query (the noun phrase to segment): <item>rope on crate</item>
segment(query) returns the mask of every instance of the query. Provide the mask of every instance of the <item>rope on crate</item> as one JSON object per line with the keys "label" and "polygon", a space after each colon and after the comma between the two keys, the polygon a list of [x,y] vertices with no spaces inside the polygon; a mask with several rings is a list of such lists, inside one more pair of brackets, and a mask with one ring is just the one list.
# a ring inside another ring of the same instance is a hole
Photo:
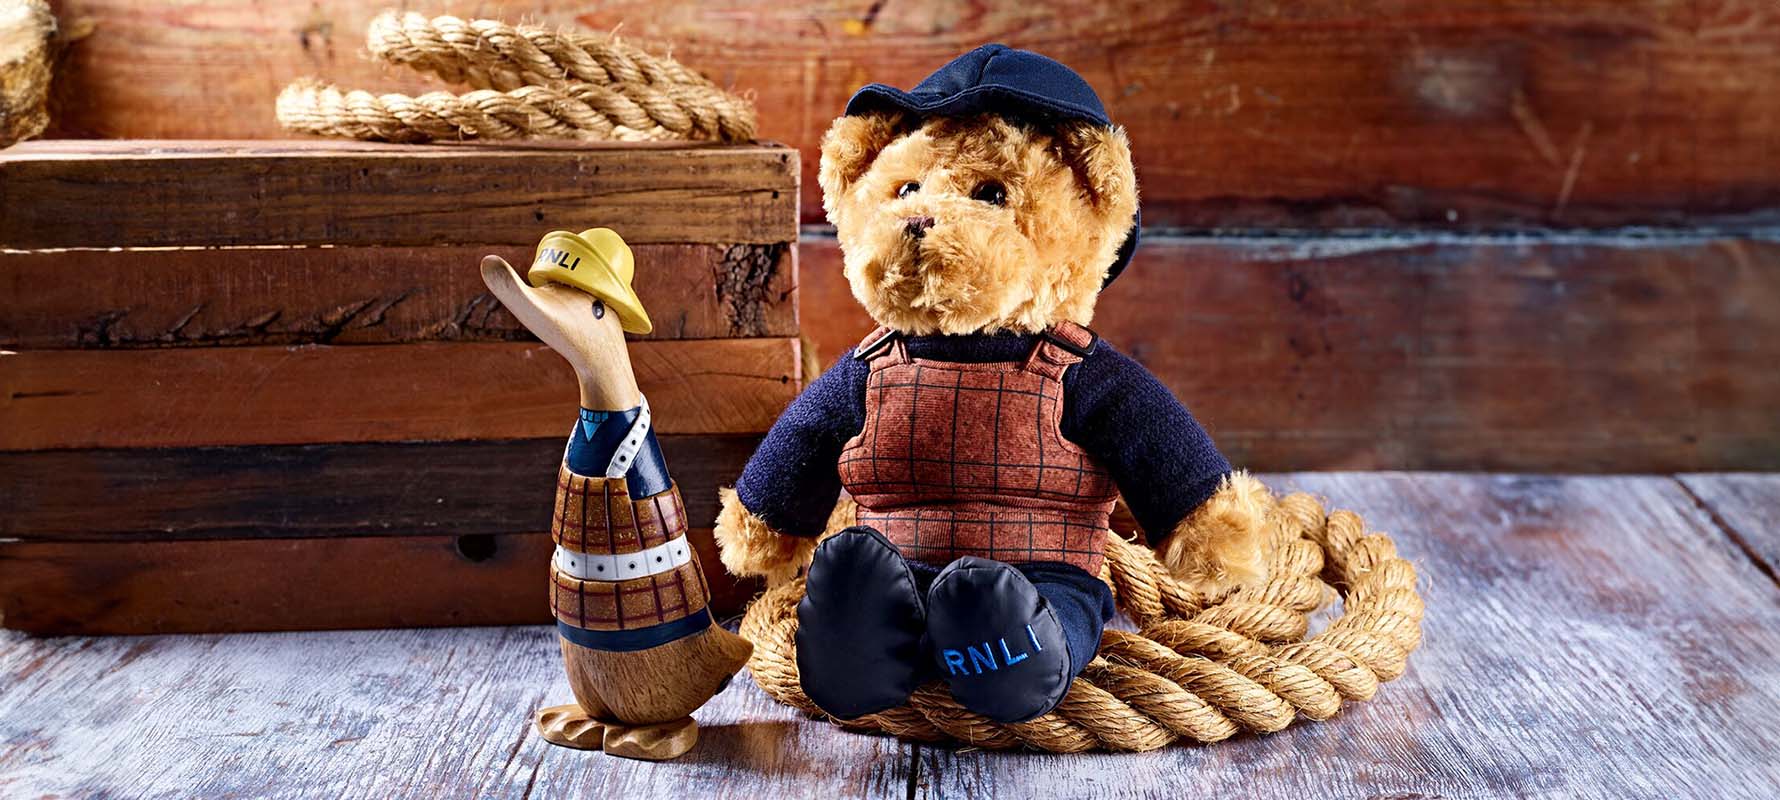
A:
{"label": "rope on crate", "polygon": [[[1394,542],[1385,534],[1368,532],[1359,516],[1345,510],[1329,513],[1309,495],[1295,494],[1276,501],[1269,512],[1271,539],[1270,579],[1263,587],[1245,588],[1208,604],[1170,576],[1147,548],[1110,536],[1104,577],[1141,633],[1107,630],[1099,652],[1055,711],[1025,723],[999,724],[962,708],[938,682],[918,689],[907,705],[856,720],[836,722],[843,727],[928,742],[951,742],[992,749],[1027,748],[1056,752],[1157,750],[1181,739],[1210,743],[1244,732],[1280,731],[1300,715],[1317,721],[1334,717],[1344,700],[1369,700],[1383,683],[1404,674],[1409,653],[1420,644],[1423,607],[1412,564],[1396,555]],[[758,684],[777,701],[810,713],[820,713],[799,686],[794,647],[796,606],[805,586],[800,578],[769,588],[746,612],[739,631],[756,645],[749,666]],[[1322,575],[1338,586],[1344,611],[1322,631],[1308,638],[1309,616],[1333,596]]]}
{"label": "rope on crate", "polygon": [[43,0],[17,0],[0,4],[0,148],[40,135],[49,125],[48,98],[56,52],[59,43],[58,22],[48,3]]}
{"label": "rope on crate", "polygon": [[374,18],[368,30],[368,47],[374,58],[432,74],[472,90],[461,94],[442,91],[412,96],[343,89],[311,79],[295,81],[277,97],[277,117],[290,131],[336,137],[402,142],[473,139],[692,140],[744,141],[754,137],[756,115],[751,103],[665,55],[654,55],[609,35],[593,35],[535,25],[511,25],[493,20],[467,20],[391,11]]}

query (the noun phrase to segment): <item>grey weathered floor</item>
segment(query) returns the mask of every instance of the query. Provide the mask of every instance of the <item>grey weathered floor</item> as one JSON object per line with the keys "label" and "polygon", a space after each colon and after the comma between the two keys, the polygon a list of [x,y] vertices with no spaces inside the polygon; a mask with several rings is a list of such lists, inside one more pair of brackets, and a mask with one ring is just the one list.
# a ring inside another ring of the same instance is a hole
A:
{"label": "grey weathered floor", "polygon": [[698,714],[704,730],[699,748],[678,763],[649,764],[548,747],[529,728],[532,708],[568,699],[551,635],[546,627],[91,639],[0,639],[0,797],[505,797],[901,797],[1026,796],[1161,797],[1772,797],[1780,794],[1780,592],[1773,577],[1780,550],[1780,476],[1527,477],[1414,474],[1294,474],[1270,478],[1276,486],[1313,491],[1364,515],[1420,564],[1429,607],[1425,641],[1406,677],[1326,723],[1301,723],[1279,734],[1140,755],[1059,756],[955,751],[842,733],[774,705],[743,679]]}

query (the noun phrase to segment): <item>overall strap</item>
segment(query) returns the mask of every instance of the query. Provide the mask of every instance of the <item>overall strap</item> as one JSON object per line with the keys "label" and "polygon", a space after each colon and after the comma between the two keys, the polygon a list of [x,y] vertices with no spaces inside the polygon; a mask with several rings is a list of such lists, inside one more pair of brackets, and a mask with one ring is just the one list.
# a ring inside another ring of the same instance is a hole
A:
{"label": "overall strap", "polygon": [[910,360],[903,336],[898,332],[885,326],[880,326],[859,343],[854,350],[853,358],[877,366],[879,361],[889,364],[908,364]]}
{"label": "overall strap", "polygon": [[1055,324],[1043,332],[1033,350],[1022,367],[1026,371],[1060,380],[1068,367],[1078,363],[1093,353],[1098,344],[1099,336],[1089,329],[1069,321],[1063,321]]}
{"label": "overall strap", "polygon": [[607,479],[622,478],[626,476],[645,443],[647,435],[652,426],[652,417],[646,396],[640,396],[640,410],[628,433],[618,446],[608,464],[604,474]]}

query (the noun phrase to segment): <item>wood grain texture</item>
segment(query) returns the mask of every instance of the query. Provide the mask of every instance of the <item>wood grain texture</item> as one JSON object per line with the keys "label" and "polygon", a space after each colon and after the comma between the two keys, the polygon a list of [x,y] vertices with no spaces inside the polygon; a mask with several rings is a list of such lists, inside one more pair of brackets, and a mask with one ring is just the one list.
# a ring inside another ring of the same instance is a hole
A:
{"label": "wood grain texture", "polygon": [[[540,587],[552,552],[548,531],[561,436],[534,440],[53,451],[0,454],[0,574],[0,625],[46,633],[144,633],[547,622],[550,615]],[[759,589],[756,581],[738,581],[722,570],[709,527],[716,514],[716,487],[734,482],[758,437],[667,435],[659,440],[682,495],[717,614],[736,614]]]}
{"label": "wood grain texture", "polygon": [[[530,624],[548,624],[552,618],[544,589],[554,545],[548,532],[446,535],[423,533],[362,537],[147,540],[116,542],[0,541],[0,627],[45,635],[199,633]],[[721,617],[738,613],[760,589],[759,581],[739,580],[722,571],[710,527],[693,527],[687,534],[705,568],[713,612]]]}
{"label": "wood grain texture", "polygon": [[531,727],[532,710],[569,699],[553,631],[540,627],[469,630],[385,631],[321,634],[89,639],[35,639],[0,633],[0,668],[9,690],[0,694],[0,737],[19,745],[0,751],[0,792],[10,797],[254,797],[258,798],[533,797],[636,797],[664,795],[750,800],[791,787],[818,797],[884,797],[904,794],[908,748],[889,740],[856,736],[802,721],[796,712],[773,704],[743,676],[695,716],[701,727],[699,745],[679,761],[652,764],[548,746]]}
{"label": "wood grain texture", "polygon": [[[207,539],[496,534],[549,530],[564,436],[524,440],[38,451],[0,453],[0,508],[0,540],[109,542]],[[717,515],[717,488],[734,483],[759,437],[666,435],[657,438],[693,526],[709,527]]]}
{"label": "wood grain texture", "polygon": [[[1780,19],[1752,0],[1519,0],[1427,3],[1401,0],[1226,3],[1123,0],[1086,4],[1050,0],[974,5],[817,0],[790,3],[534,0],[479,7],[443,0],[417,0],[402,7],[428,14],[486,15],[624,31],[632,39],[670,42],[675,57],[758,99],[761,136],[800,147],[806,177],[813,178],[819,137],[856,87],[875,80],[907,88],[957,53],[989,40],[1040,50],[1080,70],[1131,135],[1146,196],[1145,221],[1166,227],[1451,226],[1682,224],[1704,218],[1729,223],[1780,220],[1780,153],[1769,145],[1780,131],[1780,97],[1769,86],[1780,65]],[[262,5],[241,0],[189,0],[172,7],[149,0],[63,0],[64,13],[94,19],[98,32],[78,45],[58,78],[61,136],[278,138],[271,101],[286,81],[308,74],[356,87],[412,92],[443,88],[439,83],[368,60],[362,31],[387,0]],[[818,192],[803,196],[804,220],[821,220]]]}
{"label": "wood grain texture", "polygon": [[[278,248],[0,253],[0,346],[16,349],[100,348],[314,344],[388,344],[421,341],[533,340],[529,333],[486,290],[475,269],[483,255],[496,254],[521,267],[530,262],[532,247],[507,244],[415,247]],[[637,244],[635,290],[653,315],[653,339],[796,336],[796,247],[783,243],[774,245]],[[70,270],[78,270],[80,280],[69,280]]]}
{"label": "wood grain texture", "polygon": [[[1385,237],[1350,239],[1156,237],[1145,242],[1132,267],[1103,296],[1093,326],[1109,341],[1147,366],[1187,404],[1233,461],[1257,469],[1465,469],[1583,471],[1649,471],[1780,468],[1780,332],[1780,243],[1759,240],[1661,239],[1644,241],[1610,237]],[[870,331],[872,323],[848,292],[832,239],[806,240],[800,272],[803,326],[825,365]]]}
{"label": "wood grain texture", "polygon": [[1679,480],[1730,538],[1738,544],[1769,576],[1780,583],[1780,476],[1769,474],[1701,474],[1679,476]]}
{"label": "wood grain texture", "polygon": [[1210,797],[1664,797],[1767,798],[1780,789],[1780,726],[1771,711],[1780,694],[1780,591],[1725,537],[1678,483],[1666,477],[1550,477],[1405,474],[1269,475],[1270,484],[1317,492],[1390,532],[1428,580],[1425,638],[1407,676],[1331,720],[1208,746],[1120,756],[1007,754],[900,746],[887,739],[849,734],[772,704],[744,677],[697,714],[702,742],[685,759],[663,764],[629,763],[543,746],[529,726],[530,710],[567,700],[553,634],[544,627],[232,636],[38,639],[0,632],[0,738],[18,745],[0,750],[0,794],[23,796],[507,796],[612,796],[672,791],[682,796],[756,797],[1179,796],[1184,790]]}
{"label": "wood grain texture", "polygon": [[[561,357],[537,343],[425,343],[409,345],[197,348],[132,351],[56,351],[0,352],[0,450],[100,447],[161,447],[377,441],[559,437],[576,410],[577,381]],[[661,433],[763,433],[802,384],[797,338],[637,341],[629,351],[638,381],[656,413]]]}
{"label": "wood grain texture", "polygon": [[0,624],[10,629],[42,634],[134,634],[478,625],[537,624],[550,621],[550,611],[541,589],[554,545],[546,532],[487,536],[412,535],[357,538],[148,541],[100,544],[81,542],[0,542],[0,577],[8,590],[0,596]]}
{"label": "wood grain texture", "polygon": [[1780,788],[1780,724],[1771,712],[1780,690],[1780,592],[1721,535],[1675,482],[1665,477],[1561,478],[1511,476],[1300,474],[1269,479],[1275,485],[1312,491],[1363,514],[1372,527],[1389,531],[1426,580],[1424,638],[1407,674],[1367,703],[1350,704],[1329,722],[1298,725],[1269,736],[1246,736],[1208,747],[1172,748],[1154,756],[1053,756],[921,748],[915,797],[1080,796],[1127,798],[1174,796],[1186,789],[1204,797],[1416,797],[1477,798],[1772,797]]}
{"label": "wood grain texture", "polygon": [[[775,244],[796,239],[797,152],[779,146],[484,145],[399,146],[319,142],[29,142],[0,153],[0,249],[304,245],[415,246],[502,244],[531,247],[545,230],[612,227],[633,243]],[[105,209],[102,221],[90,216],[93,209]]]}

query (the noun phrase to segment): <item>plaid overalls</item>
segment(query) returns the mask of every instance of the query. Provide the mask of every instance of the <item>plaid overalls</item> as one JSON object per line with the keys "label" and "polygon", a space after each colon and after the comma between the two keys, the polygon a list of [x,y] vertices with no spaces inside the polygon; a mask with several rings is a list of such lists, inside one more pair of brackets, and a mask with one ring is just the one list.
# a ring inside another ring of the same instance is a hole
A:
{"label": "plaid overalls", "polygon": [[969,554],[1009,563],[1065,562],[1097,576],[1102,563],[1109,516],[1118,490],[1106,469],[1061,434],[1065,373],[1096,341],[1091,331],[1066,322],[1048,330],[1022,363],[960,363],[911,358],[900,336],[881,328],[860,344],[855,356],[869,361],[864,426],[843,448],[838,467],[843,486],[859,505],[858,522],[878,529],[910,559],[940,566]]}

